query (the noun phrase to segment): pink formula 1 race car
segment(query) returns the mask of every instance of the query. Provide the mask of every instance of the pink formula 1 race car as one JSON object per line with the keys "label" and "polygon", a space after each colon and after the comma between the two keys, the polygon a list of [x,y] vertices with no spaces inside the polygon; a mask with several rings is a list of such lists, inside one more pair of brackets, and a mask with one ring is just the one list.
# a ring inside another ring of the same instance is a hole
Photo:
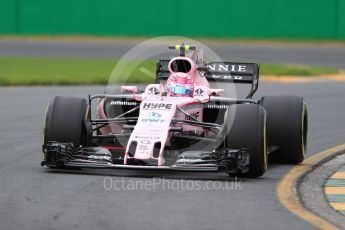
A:
{"label": "pink formula 1 race car", "polygon": [[[215,62],[206,63],[196,46],[190,46],[182,45],[168,47],[179,50],[179,55],[169,60],[157,60],[156,83],[147,85],[141,92],[136,86],[122,86],[120,94],[102,94],[91,96],[87,99],[70,97],[56,97],[49,103],[45,118],[43,151],[44,159],[40,165],[52,168],[103,168],[202,171],[223,171],[232,176],[255,177],[262,176],[267,169],[268,156],[283,163],[296,164],[302,162],[305,156],[308,124],[307,109],[304,99],[296,96],[267,96],[255,101],[252,97],[258,88],[259,72],[259,65],[255,63]],[[247,84],[251,85],[249,94],[242,98],[225,97],[226,88],[211,88],[213,81],[224,87],[228,84]],[[92,111],[91,107],[96,101],[97,106]]]}

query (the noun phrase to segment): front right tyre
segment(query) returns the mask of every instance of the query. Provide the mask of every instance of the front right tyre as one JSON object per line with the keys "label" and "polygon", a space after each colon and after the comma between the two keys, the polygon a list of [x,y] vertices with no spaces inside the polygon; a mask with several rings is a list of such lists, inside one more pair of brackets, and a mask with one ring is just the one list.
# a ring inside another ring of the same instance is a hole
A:
{"label": "front right tyre", "polygon": [[250,156],[249,161],[249,171],[239,176],[248,177],[258,177],[263,175],[267,169],[267,154],[266,131],[266,111],[261,105],[255,104],[238,104],[230,106],[225,114],[224,120],[223,135],[225,138],[223,148],[236,149],[248,148]]}

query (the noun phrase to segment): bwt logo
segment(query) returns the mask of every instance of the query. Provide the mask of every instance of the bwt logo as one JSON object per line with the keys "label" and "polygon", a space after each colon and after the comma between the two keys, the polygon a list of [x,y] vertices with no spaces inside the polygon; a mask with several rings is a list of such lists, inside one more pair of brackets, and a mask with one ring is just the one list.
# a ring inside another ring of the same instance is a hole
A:
{"label": "bwt logo", "polygon": [[158,103],[144,103],[142,108],[145,109],[165,109],[170,110],[172,108],[172,104]]}
{"label": "bwt logo", "polygon": [[149,114],[149,118],[152,119],[154,119],[162,117],[163,116],[159,113],[155,112],[150,112]]}
{"label": "bwt logo", "polygon": [[155,112],[150,112],[149,114],[149,118],[147,118],[141,119],[142,122],[155,123],[163,123],[165,120],[161,118],[163,116],[159,113]]}

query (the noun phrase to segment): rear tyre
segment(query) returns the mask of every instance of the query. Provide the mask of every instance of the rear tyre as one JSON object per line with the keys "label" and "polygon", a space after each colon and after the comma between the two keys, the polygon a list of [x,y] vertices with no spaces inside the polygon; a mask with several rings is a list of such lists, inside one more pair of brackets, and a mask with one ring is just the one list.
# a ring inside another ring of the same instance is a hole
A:
{"label": "rear tyre", "polygon": [[90,113],[86,99],[71,97],[62,97],[58,96],[53,99],[49,104],[47,109],[44,129],[43,132],[43,143],[46,144],[51,141],[54,141],[64,143],[73,143],[74,147],[78,147],[81,145],[85,146],[89,144],[89,138],[91,133],[88,120]]}
{"label": "rear tyre", "polygon": [[258,177],[263,175],[267,169],[267,160],[266,137],[266,114],[265,110],[262,106],[255,104],[239,104],[230,106],[225,115],[224,128],[224,134],[225,138],[224,145],[225,148],[235,149],[248,148],[250,153],[249,171],[239,176],[246,177]]}
{"label": "rear tyre", "polygon": [[291,164],[296,164],[300,163],[304,160],[307,148],[308,117],[306,104],[303,98],[295,96],[266,96],[261,99],[260,102],[267,112],[267,135],[269,146],[276,146],[280,148],[271,154],[270,155],[270,159],[277,162]]}

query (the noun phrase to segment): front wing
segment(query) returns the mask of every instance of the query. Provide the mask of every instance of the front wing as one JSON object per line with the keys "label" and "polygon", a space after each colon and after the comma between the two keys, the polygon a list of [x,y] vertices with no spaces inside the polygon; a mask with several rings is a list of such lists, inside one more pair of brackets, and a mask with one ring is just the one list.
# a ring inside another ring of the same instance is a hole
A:
{"label": "front wing", "polygon": [[51,168],[84,168],[107,169],[135,169],[158,170],[198,171],[211,172],[225,171],[230,174],[233,175],[244,173],[249,170],[249,151],[246,149],[232,149],[222,150],[218,152],[207,152],[189,151],[181,154],[174,164],[167,166],[124,164],[113,159],[111,152],[107,149],[102,147],[88,147],[75,149],[72,143],[66,143],[50,142],[47,144],[43,145],[44,161],[40,164],[43,166],[47,166]]}

